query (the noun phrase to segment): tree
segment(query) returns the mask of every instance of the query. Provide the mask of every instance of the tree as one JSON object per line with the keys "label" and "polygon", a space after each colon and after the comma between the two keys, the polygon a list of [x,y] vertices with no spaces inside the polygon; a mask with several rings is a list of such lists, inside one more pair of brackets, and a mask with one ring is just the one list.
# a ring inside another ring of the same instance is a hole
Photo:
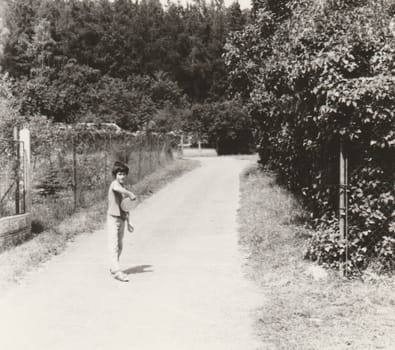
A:
{"label": "tree", "polygon": [[235,99],[228,101],[214,103],[196,104],[192,106],[190,112],[187,116],[183,130],[199,134],[202,138],[206,139],[209,146],[215,147],[219,155],[228,154],[246,154],[251,153],[254,149],[254,126],[251,118],[239,99]]}
{"label": "tree", "polygon": [[236,1],[232,3],[228,9],[227,15],[228,19],[228,24],[229,30],[230,32],[235,31],[241,31],[246,23],[246,19],[241,10],[240,5],[237,1]]}
{"label": "tree", "polygon": [[16,86],[16,92],[22,100],[20,111],[23,115],[29,116],[40,115],[44,115],[56,122],[78,122],[84,114],[89,111],[90,105],[90,90],[99,79],[99,72],[87,66],[78,65],[74,60],[71,60],[58,71],[50,67],[46,67],[33,70],[31,78],[25,78],[19,81]]}
{"label": "tree", "polygon": [[12,92],[13,88],[13,83],[7,74],[1,74],[0,77],[0,138],[12,138],[13,127],[23,123],[23,119],[18,113],[18,102]]}
{"label": "tree", "polygon": [[8,39],[4,49],[4,55],[1,64],[7,72],[16,77],[29,74],[30,68],[30,63],[28,58],[26,55],[28,45],[34,33],[34,29],[36,18],[37,4],[37,0],[20,0],[18,1],[8,1],[7,13],[5,16],[5,24],[9,31]]}

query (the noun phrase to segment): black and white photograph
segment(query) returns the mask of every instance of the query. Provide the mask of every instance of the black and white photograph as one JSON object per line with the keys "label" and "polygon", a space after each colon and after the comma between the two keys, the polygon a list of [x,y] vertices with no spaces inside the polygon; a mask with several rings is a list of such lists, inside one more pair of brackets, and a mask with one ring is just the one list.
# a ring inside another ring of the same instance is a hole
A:
{"label": "black and white photograph", "polygon": [[395,0],[0,0],[0,350],[395,350]]}

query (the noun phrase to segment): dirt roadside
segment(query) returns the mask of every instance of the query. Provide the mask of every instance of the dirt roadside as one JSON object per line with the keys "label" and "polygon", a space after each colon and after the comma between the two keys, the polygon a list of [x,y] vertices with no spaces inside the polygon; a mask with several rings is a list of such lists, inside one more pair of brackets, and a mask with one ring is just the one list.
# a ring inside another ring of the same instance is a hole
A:
{"label": "dirt roadside", "polygon": [[300,219],[306,214],[291,194],[277,184],[272,173],[252,167],[241,177],[240,236],[242,244],[249,252],[247,270],[251,278],[257,282],[267,300],[256,314],[256,325],[261,337],[266,343],[265,350],[369,350],[379,349],[390,350],[395,349],[395,278],[366,271],[359,279],[348,280],[339,273],[331,270],[326,270],[314,263],[303,259],[310,231],[300,223]]}

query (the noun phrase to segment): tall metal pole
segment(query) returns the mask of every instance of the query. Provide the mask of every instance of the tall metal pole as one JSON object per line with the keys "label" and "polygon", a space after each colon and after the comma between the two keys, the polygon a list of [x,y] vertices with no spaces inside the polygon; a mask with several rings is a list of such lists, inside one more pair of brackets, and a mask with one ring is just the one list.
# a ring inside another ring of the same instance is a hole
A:
{"label": "tall metal pole", "polygon": [[343,141],[340,141],[340,153],[339,158],[340,162],[339,167],[340,172],[339,185],[340,185],[339,192],[339,229],[341,237],[343,240],[345,237],[345,164],[344,145]]}
{"label": "tall metal pole", "polygon": [[[339,229],[342,240],[345,242],[345,263],[347,263],[348,255],[348,219],[347,221],[348,213],[348,201],[347,196],[348,174],[347,176],[348,168],[348,162],[347,155],[345,149],[344,141],[342,139],[340,142],[340,150],[339,159],[340,163],[339,166],[339,170],[340,175],[339,182],[340,187],[339,192]],[[347,270],[347,266],[344,271],[346,274]]]}

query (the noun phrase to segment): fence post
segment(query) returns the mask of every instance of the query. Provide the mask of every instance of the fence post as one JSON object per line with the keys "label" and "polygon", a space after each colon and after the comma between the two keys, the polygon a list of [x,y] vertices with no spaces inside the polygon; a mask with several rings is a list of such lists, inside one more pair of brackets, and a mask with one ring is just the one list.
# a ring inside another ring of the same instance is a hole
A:
{"label": "fence post", "polygon": [[16,149],[16,159],[17,163],[15,167],[15,185],[16,183],[15,192],[15,212],[17,215],[20,214],[20,180],[19,176],[20,166],[20,157],[19,132],[18,127],[14,127],[13,132],[13,138],[15,143]]}
{"label": "fence post", "polygon": [[157,165],[160,165],[161,163],[160,159],[161,149],[161,135],[159,134],[157,135],[156,146],[156,151],[157,161]]}
{"label": "fence post", "polygon": [[161,164],[160,158],[161,150],[161,137],[163,137],[159,134],[157,135],[156,144],[156,150],[157,162],[157,166]]}
{"label": "fence post", "polygon": [[[348,180],[347,170],[348,166],[348,161],[347,154],[345,148],[344,142],[342,139],[340,142],[339,167],[340,166],[339,170],[340,175],[339,182],[340,186],[339,191],[339,229],[342,241],[346,240],[345,262],[347,262],[348,256],[348,224],[347,220],[348,208],[347,190]],[[347,265],[344,271],[347,272]]]}
{"label": "fence post", "polygon": [[181,133],[181,156],[185,155],[184,154],[184,135],[185,134]]}
{"label": "fence post", "polygon": [[138,157],[138,166],[137,179],[140,180],[141,176],[142,164],[142,160],[143,140],[142,136],[139,135],[138,138],[138,148],[139,152]]}
{"label": "fence post", "polygon": [[151,173],[153,169],[153,140],[152,135],[149,131],[148,137],[149,136],[149,168],[149,172]]}
{"label": "fence post", "polygon": [[30,132],[27,128],[23,128],[20,132],[20,140],[22,142],[24,161],[24,212],[31,212],[32,205],[31,188],[31,162],[30,139]]}
{"label": "fence post", "polygon": [[73,160],[73,164],[72,168],[73,172],[73,188],[74,206],[74,211],[76,211],[77,205],[77,157],[76,150],[75,137],[73,134],[72,140],[72,144]]}
{"label": "fence post", "polygon": [[107,161],[108,163],[107,157],[108,159],[107,152],[107,143],[105,143],[104,156],[104,187],[103,185],[104,191],[104,195],[106,195],[107,191],[107,181],[108,183],[107,176]]}

